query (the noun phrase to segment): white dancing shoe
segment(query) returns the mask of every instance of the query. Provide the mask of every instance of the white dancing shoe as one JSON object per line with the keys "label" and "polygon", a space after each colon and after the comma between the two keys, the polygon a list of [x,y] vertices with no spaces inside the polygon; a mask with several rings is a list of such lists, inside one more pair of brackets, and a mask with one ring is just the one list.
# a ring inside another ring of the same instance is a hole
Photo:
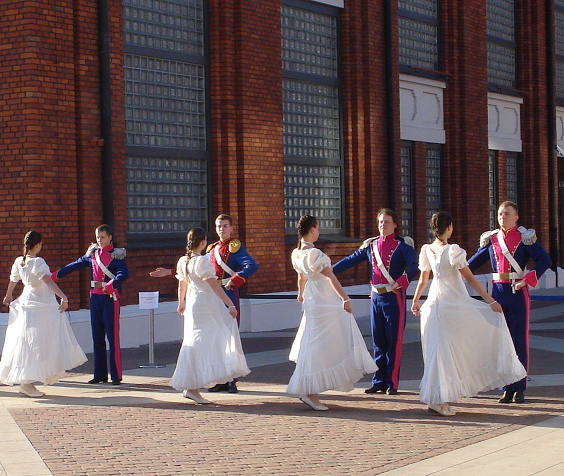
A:
{"label": "white dancing shoe", "polygon": [[303,402],[303,403],[309,406],[313,409],[319,411],[325,411],[329,409],[328,407],[322,404],[316,405],[308,396],[304,395],[303,395],[298,398]]}
{"label": "white dancing shoe", "polygon": [[190,399],[199,404],[211,404],[211,402],[201,397],[199,397],[195,395],[188,390],[184,390],[183,393],[183,397]]}
{"label": "white dancing shoe", "polygon": [[44,396],[45,394],[37,389],[33,383],[30,383],[26,384],[20,384],[19,389],[19,393],[20,393],[29,397],[34,398],[38,398]]}
{"label": "white dancing shoe", "polygon": [[437,404],[435,405],[429,405],[428,407],[430,412],[438,413],[439,414],[443,416],[452,416],[456,415],[456,412],[455,412],[449,408],[447,404]]}

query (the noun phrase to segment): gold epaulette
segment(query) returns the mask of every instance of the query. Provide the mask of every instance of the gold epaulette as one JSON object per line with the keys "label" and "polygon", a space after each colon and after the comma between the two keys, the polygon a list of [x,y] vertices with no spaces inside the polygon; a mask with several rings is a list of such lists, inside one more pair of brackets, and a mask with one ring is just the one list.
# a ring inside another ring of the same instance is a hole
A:
{"label": "gold epaulette", "polygon": [[216,242],[209,244],[208,245],[206,249],[206,253],[208,253],[213,249],[215,245],[219,243],[217,240]]}
{"label": "gold epaulette", "polygon": [[229,251],[230,253],[234,253],[238,252],[242,245],[239,239],[234,239],[229,242]]}

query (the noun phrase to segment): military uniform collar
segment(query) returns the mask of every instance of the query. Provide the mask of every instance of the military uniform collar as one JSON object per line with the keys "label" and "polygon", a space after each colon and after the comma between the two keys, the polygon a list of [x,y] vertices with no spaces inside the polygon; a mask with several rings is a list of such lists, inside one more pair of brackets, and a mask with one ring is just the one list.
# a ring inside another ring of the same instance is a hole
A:
{"label": "military uniform collar", "polygon": [[501,226],[500,229],[505,237],[518,233],[519,233],[517,223],[515,226],[510,229],[506,231]]}
{"label": "military uniform collar", "polygon": [[396,234],[393,232],[386,236],[380,235],[380,239],[385,242],[393,241],[396,237]]}

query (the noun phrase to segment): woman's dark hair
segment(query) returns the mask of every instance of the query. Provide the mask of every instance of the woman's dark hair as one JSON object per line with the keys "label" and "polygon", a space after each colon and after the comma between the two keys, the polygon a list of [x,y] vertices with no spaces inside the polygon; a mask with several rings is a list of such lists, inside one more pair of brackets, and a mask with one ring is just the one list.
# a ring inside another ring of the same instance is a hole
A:
{"label": "woman's dark hair", "polygon": [[202,241],[206,239],[207,235],[206,231],[200,227],[196,227],[191,229],[187,234],[186,255],[188,258],[186,265],[186,275],[188,278],[188,264],[190,260],[194,255],[193,250],[199,246]]}
{"label": "woman's dark hair", "polygon": [[23,242],[24,246],[23,247],[23,255],[22,266],[24,266],[26,261],[26,257],[29,251],[29,250],[33,249],[36,245],[42,242],[42,236],[39,232],[33,231],[29,231],[25,236]]}
{"label": "woman's dark hair", "polygon": [[307,215],[303,215],[299,220],[297,225],[298,237],[298,249],[301,249],[301,239],[310,232],[311,229],[317,226],[318,222],[314,216]]}
{"label": "woman's dark hair", "polygon": [[445,233],[446,229],[452,224],[452,217],[448,212],[444,211],[438,211],[433,214],[431,218],[430,225],[431,230],[436,238],[440,236]]}

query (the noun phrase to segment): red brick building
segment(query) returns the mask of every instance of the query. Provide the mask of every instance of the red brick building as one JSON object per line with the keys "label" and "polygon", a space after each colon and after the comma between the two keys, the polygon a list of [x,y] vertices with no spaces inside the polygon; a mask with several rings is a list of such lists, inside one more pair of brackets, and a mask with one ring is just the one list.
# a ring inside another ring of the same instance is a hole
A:
{"label": "red brick building", "polygon": [[[238,234],[260,265],[245,291],[257,293],[294,289],[295,276],[288,258],[295,243],[295,220],[305,212],[321,217],[323,247],[335,260],[355,250],[363,238],[377,234],[376,211],[385,205],[394,208],[402,220],[402,231],[413,236],[418,247],[426,241],[428,216],[440,207],[453,213],[456,229],[453,239],[472,252],[481,233],[489,227],[497,203],[509,197],[519,202],[523,226],[534,227],[548,249],[550,230],[556,237],[556,202],[550,203],[550,188],[559,185],[553,149],[564,138],[564,36],[564,1],[486,0],[86,0],[16,0],[0,4],[0,149],[1,153],[0,272],[5,281],[25,233],[32,228],[45,234],[44,255],[53,269],[81,255],[93,239],[94,228],[102,222],[113,224],[118,245],[127,247],[131,276],[124,294],[125,303],[134,303],[140,289],[174,293],[175,280],[150,278],[147,273],[158,265],[173,266],[182,251],[186,231],[193,226],[207,227],[213,240],[213,217],[223,212],[236,218]],[[74,286],[64,283],[74,308],[88,306],[88,275],[81,275]],[[359,269],[345,277],[346,283],[363,282],[366,270]]]}

